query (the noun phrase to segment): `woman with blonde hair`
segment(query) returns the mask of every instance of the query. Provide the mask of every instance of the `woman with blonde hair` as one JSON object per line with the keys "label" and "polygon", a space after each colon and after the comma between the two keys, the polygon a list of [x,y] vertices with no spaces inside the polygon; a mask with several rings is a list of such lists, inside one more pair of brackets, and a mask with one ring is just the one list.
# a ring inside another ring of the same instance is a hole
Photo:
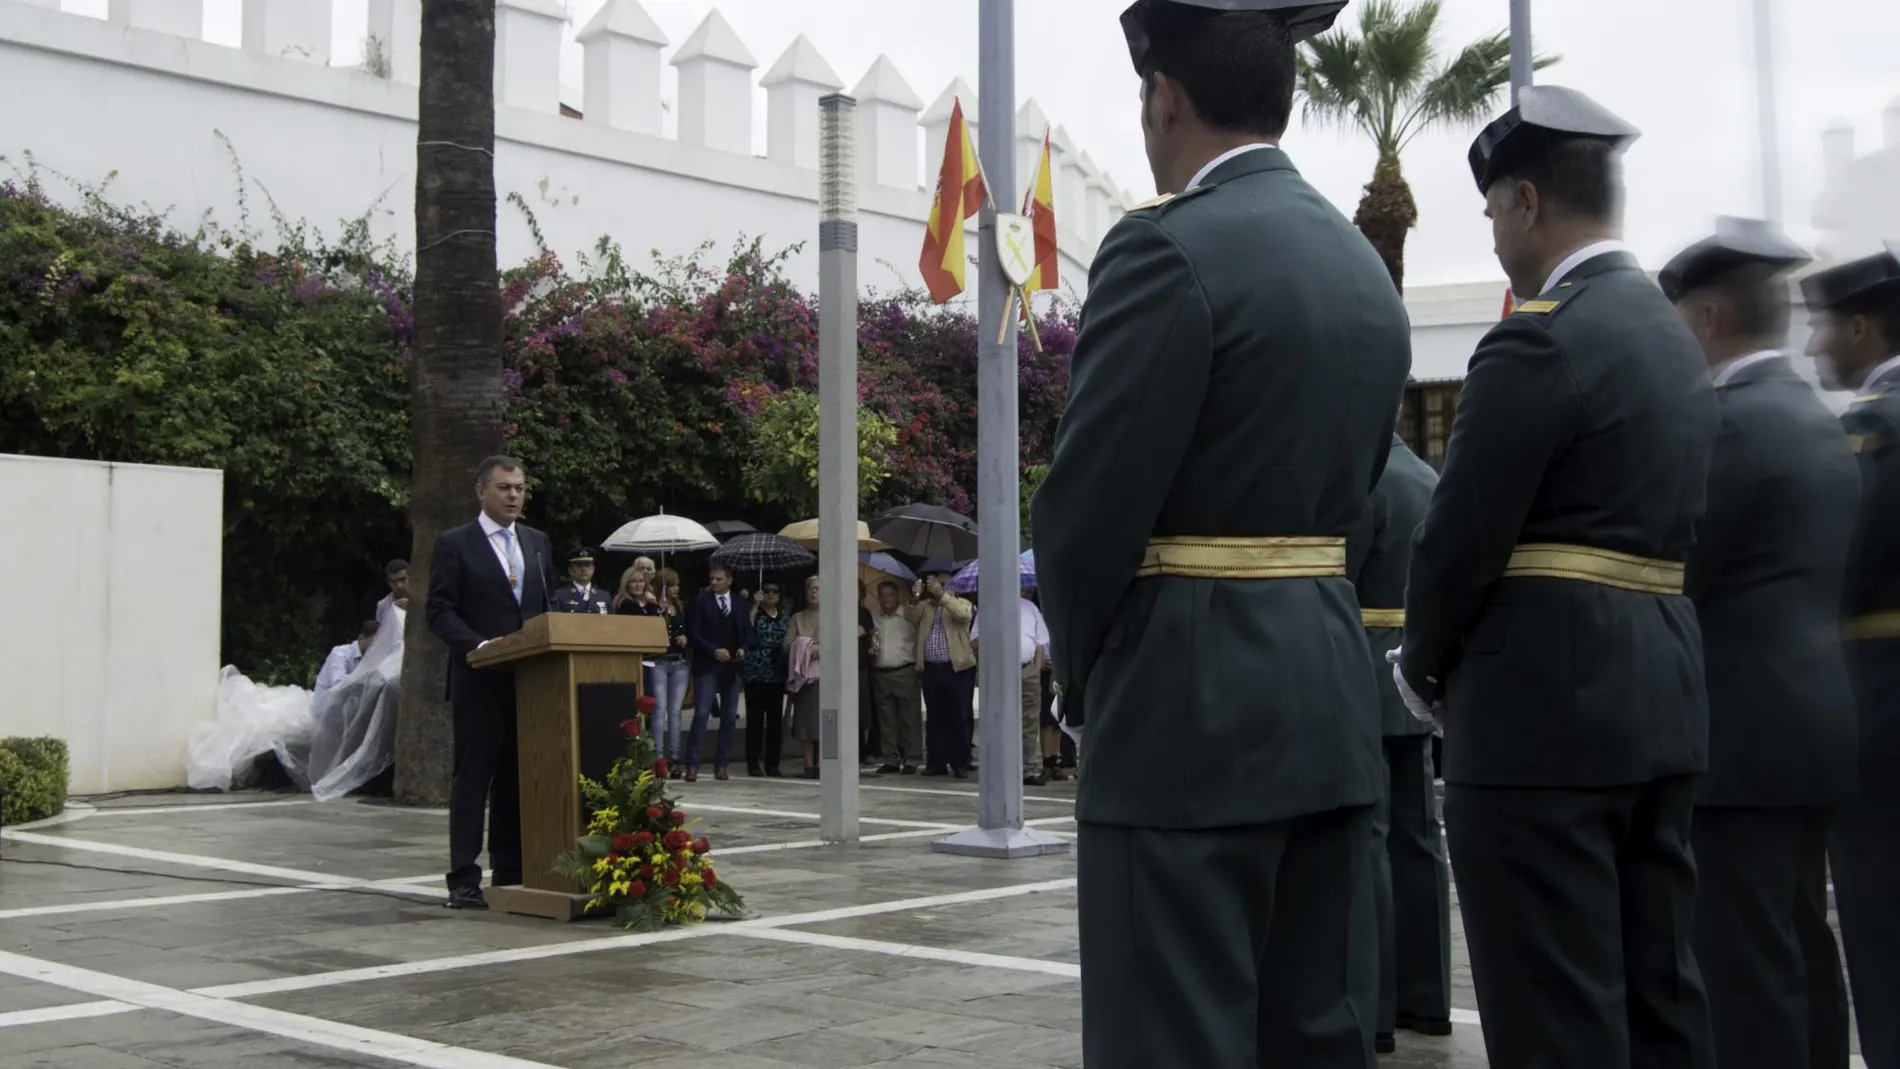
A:
{"label": "woman with blonde hair", "polygon": [[669,778],[680,777],[680,723],[688,673],[684,652],[686,644],[683,615],[678,597],[679,577],[671,568],[661,571],[648,583],[653,571],[637,562],[623,574],[615,606],[616,614],[656,616],[664,617],[668,636],[668,650],[646,662],[646,693],[654,697],[656,704],[651,727],[657,754],[669,761]]}

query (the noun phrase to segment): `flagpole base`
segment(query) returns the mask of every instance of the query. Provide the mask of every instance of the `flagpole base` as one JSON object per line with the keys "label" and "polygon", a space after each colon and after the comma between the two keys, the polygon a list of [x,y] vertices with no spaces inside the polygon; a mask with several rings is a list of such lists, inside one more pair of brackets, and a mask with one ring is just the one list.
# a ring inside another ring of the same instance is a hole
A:
{"label": "flagpole base", "polygon": [[976,827],[963,830],[933,841],[930,847],[935,852],[977,857],[1009,859],[1068,853],[1072,844],[1066,839],[1030,828],[986,828]]}

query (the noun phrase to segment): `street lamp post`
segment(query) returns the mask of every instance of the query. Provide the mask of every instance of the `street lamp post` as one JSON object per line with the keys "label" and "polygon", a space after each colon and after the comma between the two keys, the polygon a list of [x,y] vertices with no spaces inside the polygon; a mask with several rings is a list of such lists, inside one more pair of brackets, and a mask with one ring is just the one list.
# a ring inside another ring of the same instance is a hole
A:
{"label": "street lamp post", "polygon": [[1531,18],[1531,0],[1510,0],[1511,94],[1513,106],[1517,104],[1521,90],[1533,82],[1533,62]]}
{"label": "street lamp post", "polygon": [[830,842],[847,842],[859,839],[857,575],[858,432],[857,427],[857,230],[855,188],[855,100],[836,92],[821,99],[820,232],[820,456],[819,559],[821,580],[820,767],[821,790],[820,839]]}

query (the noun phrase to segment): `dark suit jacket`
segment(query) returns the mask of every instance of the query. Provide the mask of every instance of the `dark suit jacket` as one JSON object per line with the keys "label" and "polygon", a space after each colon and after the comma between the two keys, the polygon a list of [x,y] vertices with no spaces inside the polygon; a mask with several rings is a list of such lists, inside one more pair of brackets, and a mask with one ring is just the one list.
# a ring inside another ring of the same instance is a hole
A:
{"label": "dark suit jacket", "polygon": [[[1152,536],[1348,536],[1384,466],[1409,364],[1409,326],[1401,300],[1374,249],[1277,149],[1262,148],[1229,159],[1193,191],[1130,213],[1115,225],[1096,255],[1052,465],[1032,504],[1039,581],[1064,708],[1085,718],[1088,767],[1076,813],[1084,821],[1147,827],[1207,828],[1261,824],[1375,800],[1383,776],[1377,695],[1353,586],[1344,576],[1254,581],[1135,576]],[[1155,790],[1156,761],[1193,760],[1196,773]]]}
{"label": "dark suit jacket", "polygon": [[[1842,419],[1860,464],[1862,495],[1848,580],[1847,612],[1850,619],[1874,614],[1900,612],[1900,369],[1868,382]],[[1900,723],[1900,638],[1872,638],[1849,641],[1849,660],[1859,701],[1859,747],[1862,794],[1900,797]]]}
{"label": "dark suit jacket", "polygon": [[720,667],[714,652],[722,647],[735,655],[730,664],[735,671],[738,667],[736,654],[748,645],[751,634],[749,604],[735,589],[728,592],[731,609],[731,644],[720,641],[726,625],[718,606],[717,596],[710,591],[701,591],[687,604],[685,616],[685,627],[694,671],[695,675],[710,673]]}
{"label": "dark suit jacket", "polygon": [[517,522],[515,527],[524,567],[522,600],[516,603],[504,568],[477,520],[442,532],[436,540],[429,568],[426,613],[431,630],[449,646],[448,694],[456,705],[486,702],[499,690],[513,691],[513,673],[506,669],[477,670],[468,665],[467,656],[483,642],[518,632],[526,620],[548,612],[547,569],[552,566],[551,542],[544,533]]}
{"label": "dark suit jacket", "polygon": [[[1413,533],[1424,517],[1438,474],[1393,434],[1388,462],[1348,545],[1348,575],[1356,589],[1360,606],[1365,609],[1402,610]],[[1404,629],[1367,628],[1374,679],[1380,692],[1381,730],[1385,737],[1405,737],[1432,734],[1433,726],[1412,715],[1400,697],[1385,653],[1403,647]]]}
{"label": "dark suit jacket", "polygon": [[1634,784],[1706,769],[1708,727],[1701,638],[1693,605],[1685,596],[1648,594],[1570,579],[1502,576],[1515,545],[1558,542],[1683,563],[1702,513],[1717,420],[1705,356],[1671,304],[1627,253],[1611,252],[1585,261],[1541,301],[1524,306],[1489,332],[1470,361],[1439,483],[1415,540],[1406,600],[1405,677],[1422,696],[1446,698],[1445,777],[1449,782],[1497,786],[1582,788]]}
{"label": "dark suit jacket", "polygon": [[1852,454],[1835,418],[1782,357],[1745,366],[1717,390],[1720,430],[1708,483],[1708,511],[1688,561],[1687,591],[1697,608],[1705,652],[1710,715],[1709,769],[1697,784],[1698,804],[1730,806],[1830,805],[1856,793],[1855,713],[1840,637],[1838,616],[1860,485]]}

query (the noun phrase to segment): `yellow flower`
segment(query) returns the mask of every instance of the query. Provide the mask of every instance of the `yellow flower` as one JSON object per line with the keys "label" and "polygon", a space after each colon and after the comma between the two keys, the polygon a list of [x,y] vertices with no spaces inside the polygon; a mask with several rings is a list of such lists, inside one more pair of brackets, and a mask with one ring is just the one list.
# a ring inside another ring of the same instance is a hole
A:
{"label": "yellow flower", "polygon": [[626,881],[616,880],[609,885],[609,893],[617,895],[625,895],[630,893],[630,884]]}
{"label": "yellow flower", "polygon": [[611,862],[605,856],[594,860],[592,867],[594,872],[598,875],[602,875],[606,873],[611,866]]}

